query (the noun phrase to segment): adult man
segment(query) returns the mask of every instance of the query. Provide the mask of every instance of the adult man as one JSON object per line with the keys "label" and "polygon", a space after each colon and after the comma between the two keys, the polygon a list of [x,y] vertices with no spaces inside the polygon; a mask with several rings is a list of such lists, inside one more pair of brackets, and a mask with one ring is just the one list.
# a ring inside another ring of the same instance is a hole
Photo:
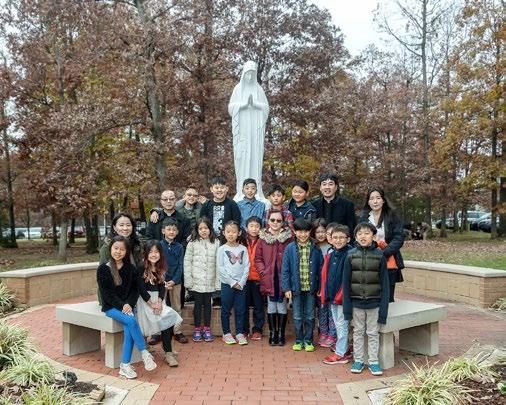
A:
{"label": "adult man", "polygon": [[337,195],[338,181],[337,175],[330,173],[325,173],[320,176],[320,190],[322,195],[323,196],[311,202],[316,209],[316,217],[325,219],[327,223],[336,222],[342,225],[346,225],[350,230],[354,229],[356,225],[355,208],[353,202]]}
{"label": "adult man", "polygon": [[166,190],[161,193],[160,201],[163,209],[155,209],[155,212],[159,215],[156,221],[151,217],[146,230],[146,239],[162,240],[162,223],[165,218],[171,217],[177,221],[179,231],[175,241],[186,247],[189,234],[190,236],[191,230],[190,221],[182,214],[175,209],[176,201],[176,196],[173,190]]}
{"label": "adult man", "polygon": [[197,220],[200,216],[200,212],[202,204],[207,200],[204,195],[200,197],[195,187],[189,186],[186,190],[182,200],[178,201],[176,204],[176,210],[185,216],[190,222],[191,229],[193,232]]}

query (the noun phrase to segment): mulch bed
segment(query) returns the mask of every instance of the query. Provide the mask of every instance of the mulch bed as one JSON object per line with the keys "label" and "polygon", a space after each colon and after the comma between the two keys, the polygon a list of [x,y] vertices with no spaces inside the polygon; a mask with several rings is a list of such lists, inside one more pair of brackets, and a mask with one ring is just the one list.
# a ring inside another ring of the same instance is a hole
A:
{"label": "mulch bed", "polygon": [[474,405],[506,405],[506,395],[501,395],[497,386],[498,381],[502,381],[506,380],[506,366],[496,366],[492,368],[500,375],[496,381],[479,382],[472,380],[463,380],[460,384],[474,391],[472,393],[473,398],[472,403]]}

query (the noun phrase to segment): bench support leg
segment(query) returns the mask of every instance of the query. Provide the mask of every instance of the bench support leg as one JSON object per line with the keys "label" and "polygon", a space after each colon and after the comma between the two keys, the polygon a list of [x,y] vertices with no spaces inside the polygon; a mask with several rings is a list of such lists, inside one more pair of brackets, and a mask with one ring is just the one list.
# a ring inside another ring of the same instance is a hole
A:
{"label": "bench support leg", "polygon": [[438,322],[435,322],[419,326],[401,330],[399,332],[399,349],[430,356],[434,356],[439,353],[438,336],[439,329],[438,326]]}
{"label": "bench support leg", "polygon": [[82,353],[100,350],[100,331],[64,322],[62,324],[63,346],[63,354],[70,356]]}
{"label": "bench support leg", "polygon": [[394,335],[392,331],[388,333],[379,333],[379,360],[380,366],[384,369],[388,369],[394,367]]}
{"label": "bench support leg", "polygon": [[[122,358],[123,332],[113,333],[105,332],[105,363],[106,367],[113,368],[118,368],[121,362]],[[134,345],[133,353],[132,354],[131,363],[136,363],[142,360],[140,353]]]}

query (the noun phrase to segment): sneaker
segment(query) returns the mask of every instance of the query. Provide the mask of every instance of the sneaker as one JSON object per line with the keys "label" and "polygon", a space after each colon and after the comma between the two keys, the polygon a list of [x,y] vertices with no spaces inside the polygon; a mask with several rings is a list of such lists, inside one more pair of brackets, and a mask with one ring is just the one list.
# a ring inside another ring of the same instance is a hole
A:
{"label": "sneaker", "polygon": [[379,364],[375,363],[376,364],[369,364],[368,368],[372,375],[377,376],[383,375],[383,372]]}
{"label": "sneaker", "polygon": [[205,327],[203,333],[203,337],[205,342],[211,342],[214,340],[214,336],[213,336],[209,327]]}
{"label": "sneaker", "polygon": [[302,349],[302,343],[296,342],[292,347],[293,350],[296,351],[301,351]]}
{"label": "sneaker", "polygon": [[344,356],[340,356],[335,353],[334,353],[329,356],[325,358],[324,357],[323,363],[326,364],[332,365],[335,364],[345,364],[349,362],[349,359]]}
{"label": "sneaker", "polygon": [[336,348],[336,344],[334,344],[330,346],[330,351],[334,353],[335,353]]}
{"label": "sneaker", "polygon": [[250,339],[253,340],[261,340],[262,336],[262,334],[260,332],[256,331],[252,333]]}
{"label": "sneaker", "polygon": [[176,357],[175,357],[174,353],[170,352],[166,352],[165,355],[165,360],[169,366],[170,367],[176,367],[178,366],[178,362]]}
{"label": "sneaker", "polygon": [[239,345],[247,345],[248,343],[246,336],[244,334],[240,333],[241,334],[237,334],[236,339]]}
{"label": "sneaker", "polygon": [[315,348],[312,342],[307,342],[304,344],[304,348],[306,352],[314,352],[315,350]]}
{"label": "sneaker", "polygon": [[188,343],[188,339],[181,333],[177,334],[174,337],[178,342],[184,344]]}
{"label": "sneaker", "polygon": [[319,340],[318,344],[323,347],[330,347],[326,345],[326,343],[327,341],[329,336],[325,334],[321,334]]}
{"label": "sneaker", "polygon": [[201,330],[200,328],[195,328],[192,338],[192,339],[194,342],[198,342],[202,341],[202,337]]}
{"label": "sneaker", "polygon": [[229,345],[236,344],[237,342],[234,338],[230,333],[223,335],[222,338],[223,342]]}
{"label": "sneaker", "polygon": [[137,375],[134,369],[130,363],[120,363],[119,374],[119,375],[124,377],[128,379],[133,379],[137,377]]}
{"label": "sneaker", "polygon": [[362,372],[364,368],[364,363],[355,361],[352,365],[351,372],[353,373],[357,373],[357,374]]}
{"label": "sneaker", "polygon": [[154,360],[153,357],[149,351],[145,350],[144,349],[141,354],[144,365],[146,371],[151,371],[157,368],[157,365]]}
{"label": "sneaker", "polygon": [[153,335],[149,337],[148,341],[148,345],[154,345],[158,344],[161,340],[161,335],[157,334],[158,335]]}
{"label": "sneaker", "polygon": [[336,339],[333,337],[329,335],[327,339],[324,343],[323,347],[330,347],[335,346],[336,342]]}

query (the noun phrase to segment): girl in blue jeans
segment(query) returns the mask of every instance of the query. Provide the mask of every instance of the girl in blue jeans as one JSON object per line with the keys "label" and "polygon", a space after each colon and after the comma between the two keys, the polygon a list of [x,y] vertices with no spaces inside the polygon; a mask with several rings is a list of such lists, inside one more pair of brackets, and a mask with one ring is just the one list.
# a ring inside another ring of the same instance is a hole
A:
{"label": "girl in blue jeans", "polygon": [[109,317],[123,324],[124,328],[124,337],[122,353],[122,359],[119,372],[120,376],[130,379],[138,377],[135,371],[130,363],[134,344],[141,353],[145,368],[148,372],[155,369],[156,365],[151,354],[146,350],[145,341],[133,312],[134,307],[138,297],[137,286],[137,276],[135,267],[130,262],[130,257],[128,240],[124,237],[119,235],[112,238],[109,248],[110,260],[100,265],[97,270],[97,280],[102,310]]}

